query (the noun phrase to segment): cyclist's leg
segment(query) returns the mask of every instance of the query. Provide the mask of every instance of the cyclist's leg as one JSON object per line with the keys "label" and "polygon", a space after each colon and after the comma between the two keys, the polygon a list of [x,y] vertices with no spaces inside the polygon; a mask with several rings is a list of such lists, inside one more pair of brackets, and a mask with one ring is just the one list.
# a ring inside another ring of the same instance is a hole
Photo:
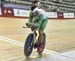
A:
{"label": "cyclist's leg", "polygon": [[40,28],[43,32],[44,32],[44,31],[46,27],[48,22],[48,18],[47,18],[43,20],[41,25]]}
{"label": "cyclist's leg", "polygon": [[47,18],[43,20],[41,25],[39,29],[39,35],[41,40],[39,41],[42,42],[42,38],[41,38],[43,35],[43,33],[46,27],[48,22],[48,18]]}
{"label": "cyclist's leg", "polygon": [[43,49],[42,48],[43,43],[42,45],[43,40],[42,42],[43,37],[43,33],[46,27],[48,22],[48,18],[47,18],[43,20],[41,25],[39,29],[39,37],[40,43],[37,51],[41,53]]}

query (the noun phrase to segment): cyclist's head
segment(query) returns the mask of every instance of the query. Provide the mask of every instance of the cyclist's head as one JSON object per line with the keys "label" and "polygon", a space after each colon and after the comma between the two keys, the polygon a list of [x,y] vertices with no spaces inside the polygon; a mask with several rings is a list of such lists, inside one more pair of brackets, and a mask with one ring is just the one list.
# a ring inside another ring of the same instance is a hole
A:
{"label": "cyclist's head", "polygon": [[33,1],[32,4],[32,6],[36,6],[36,7],[40,6],[40,2],[38,1]]}
{"label": "cyclist's head", "polygon": [[31,7],[32,12],[35,8],[40,6],[40,2],[38,1],[33,1]]}

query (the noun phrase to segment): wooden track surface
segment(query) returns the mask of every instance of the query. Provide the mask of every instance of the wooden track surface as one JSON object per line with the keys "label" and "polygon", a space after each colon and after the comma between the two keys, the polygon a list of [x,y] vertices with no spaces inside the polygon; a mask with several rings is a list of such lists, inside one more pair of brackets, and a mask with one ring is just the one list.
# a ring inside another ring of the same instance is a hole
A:
{"label": "wooden track surface", "polygon": [[[73,50],[75,49],[75,19],[65,20],[67,19],[63,20],[54,20],[56,19],[52,20],[54,19],[50,20],[49,19],[48,24],[45,31],[47,37],[46,48],[46,49],[58,52],[61,52]],[[0,36],[2,36],[10,39],[19,41],[20,42],[24,43],[27,36],[31,31],[32,30],[25,28],[27,29],[23,29],[22,26],[29,20],[27,19],[12,18],[7,18],[1,17],[0,20]],[[0,61],[16,61],[14,60],[19,61],[25,61],[24,58],[23,47],[16,45],[14,45],[14,44],[3,41],[5,39],[1,40],[0,41]]]}

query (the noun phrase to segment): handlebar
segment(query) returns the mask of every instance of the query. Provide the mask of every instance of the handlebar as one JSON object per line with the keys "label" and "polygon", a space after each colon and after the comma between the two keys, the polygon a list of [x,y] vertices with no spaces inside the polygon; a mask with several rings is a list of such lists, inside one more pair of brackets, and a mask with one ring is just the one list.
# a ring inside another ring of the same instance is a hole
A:
{"label": "handlebar", "polygon": [[30,27],[24,26],[21,28],[28,28]]}
{"label": "handlebar", "polygon": [[32,31],[35,31],[39,28],[37,26],[33,26],[27,27],[29,26],[24,26],[21,28],[31,28]]}
{"label": "handlebar", "polygon": [[34,33],[36,30],[37,29],[33,29],[30,27],[24,26],[21,28],[31,28],[31,29]]}
{"label": "handlebar", "polygon": [[[36,29],[31,30],[34,32],[35,36],[37,36],[37,34]],[[31,27],[24,26],[21,28],[29,28]]]}

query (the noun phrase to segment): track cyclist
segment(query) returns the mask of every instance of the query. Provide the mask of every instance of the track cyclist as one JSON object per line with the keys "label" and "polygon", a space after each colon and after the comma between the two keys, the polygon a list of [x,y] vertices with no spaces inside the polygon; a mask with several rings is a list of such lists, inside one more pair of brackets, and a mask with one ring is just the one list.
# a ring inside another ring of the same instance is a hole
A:
{"label": "track cyclist", "polygon": [[38,47],[37,50],[38,53],[41,53],[43,49],[42,50],[43,45],[42,41],[43,35],[43,33],[47,25],[48,21],[48,16],[46,14],[45,10],[39,7],[41,7],[41,6],[39,1],[33,1],[31,7],[31,11],[29,15],[29,22],[25,23],[27,24],[25,25],[30,27],[31,25],[31,29],[32,31],[35,27],[36,26],[39,34],[39,38],[40,42]]}

